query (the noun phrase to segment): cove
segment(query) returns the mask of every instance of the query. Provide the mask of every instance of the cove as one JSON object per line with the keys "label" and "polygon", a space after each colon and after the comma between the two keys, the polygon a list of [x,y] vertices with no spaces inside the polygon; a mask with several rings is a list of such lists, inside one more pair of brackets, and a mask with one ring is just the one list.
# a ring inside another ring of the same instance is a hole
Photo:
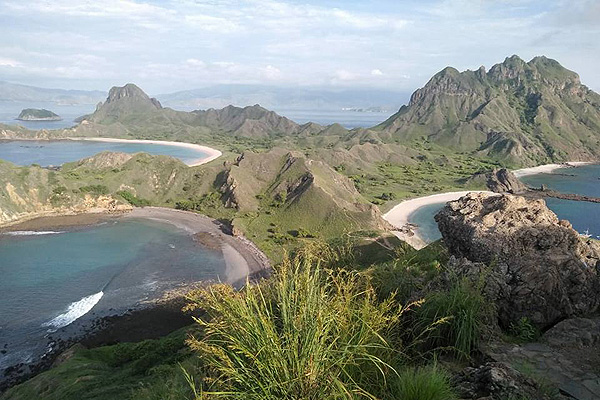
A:
{"label": "cove", "polygon": [[179,159],[189,165],[196,165],[213,159],[221,155],[218,151],[200,146],[183,143],[171,142],[129,141],[125,140],[119,141],[108,141],[108,139],[89,140],[0,140],[0,159],[8,161],[18,165],[26,165],[37,164],[43,166],[59,166],[67,162],[73,162],[105,151],[131,153],[144,152],[155,155],[168,155]]}
{"label": "cove", "polygon": [[167,223],[146,219],[111,219],[99,224],[61,229],[3,232],[0,236],[0,334],[0,371],[14,364],[34,362],[48,350],[48,336],[60,335],[61,330],[90,315],[101,316],[121,313],[157,299],[166,291],[199,281],[225,280],[226,264],[221,250],[207,248],[199,244],[188,231]]}

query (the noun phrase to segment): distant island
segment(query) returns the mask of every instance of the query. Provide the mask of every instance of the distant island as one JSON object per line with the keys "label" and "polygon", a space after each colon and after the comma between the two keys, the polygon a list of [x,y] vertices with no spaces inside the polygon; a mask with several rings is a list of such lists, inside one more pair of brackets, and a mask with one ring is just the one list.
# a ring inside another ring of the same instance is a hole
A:
{"label": "distant island", "polygon": [[26,121],[61,121],[62,119],[60,116],[53,112],[45,109],[34,109],[30,108],[28,109],[23,109],[17,118],[17,120]]}

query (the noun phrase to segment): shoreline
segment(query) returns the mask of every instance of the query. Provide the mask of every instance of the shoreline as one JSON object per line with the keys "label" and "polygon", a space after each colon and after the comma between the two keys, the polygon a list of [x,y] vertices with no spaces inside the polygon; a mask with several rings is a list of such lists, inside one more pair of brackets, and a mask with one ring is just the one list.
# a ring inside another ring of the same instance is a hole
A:
{"label": "shoreline", "polygon": [[184,162],[188,167],[193,167],[205,164],[215,160],[224,154],[219,150],[207,146],[184,142],[168,141],[154,140],[132,139],[111,138],[99,137],[61,137],[59,138],[0,138],[0,141],[4,140],[9,141],[62,141],[66,140],[75,141],[90,141],[112,143],[125,143],[148,144],[152,144],[179,147],[200,151],[206,154],[208,156],[192,160],[189,164]]}
{"label": "shoreline", "polygon": [[419,234],[416,226],[410,222],[410,216],[424,206],[435,204],[445,203],[456,200],[469,193],[484,193],[493,194],[493,192],[482,190],[469,190],[467,191],[460,191],[441,193],[410,199],[405,200],[397,204],[393,208],[383,215],[384,219],[396,228],[392,233],[401,240],[406,242],[418,250],[424,247],[428,244]]}
{"label": "shoreline", "polygon": [[207,146],[183,142],[168,141],[154,140],[132,139],[108,138],[98,137],[93,137],[89,138],[85,137],[71,137],[66,140],[87,141],[92,141],[112,143],[128,143],[149,144],[153,144],[170,146],[179,147],[197,150],[207,154],[207,157],[199,158],[194,160],[189,164],[185,163],[191,167],[202,165],[212,161],[222,156],[222,152],[216,149]]}
{"label": "shoreline", "polygon": [[547,173],[553,173],[556,169],[579,167],[579,166],[596,164],[596,162],[570,161],[568,162],[560,163],[546,164],[534,167],[524,168],[511,171],[517,178],[533,175]]}
{"label": "shoreline", "polygon": [[185,296],[187,292],[212,283],[223,282],[239,288],[246,284],[248,280],[253,281],[269,275],[271,266],[269,260],[251,241],[242,236],[232,236],[225,225],[208,217],[191,212],[159,207],[135,208],[129,212],[116,214],[106,213],[86,213],[74,215],[43,217],[29,220],[0,229],[0,239],[3,233],[19,231],[57,231],[67,229],[74,231],[109,221],[144,219],[167,223],[187,232],[199,246],[215,250],[221,249],[225,265],[225,276],[188,283],[181,283],[169,289],[156,291],[151,299],[142,299],[131,305],[123,305],[120,309],[97,310],[93,308],[69,324],[48,335],[48,351],[40,357],[36,356],[31,362],[10,365],[0,373],[0,392],[40,373],[50,368],[57,357],[72,346],[78,343],[91,347],[123,341],[137,341],[163,335],[193,322],[189,314],[185,314],[180,310],[186,302]]}

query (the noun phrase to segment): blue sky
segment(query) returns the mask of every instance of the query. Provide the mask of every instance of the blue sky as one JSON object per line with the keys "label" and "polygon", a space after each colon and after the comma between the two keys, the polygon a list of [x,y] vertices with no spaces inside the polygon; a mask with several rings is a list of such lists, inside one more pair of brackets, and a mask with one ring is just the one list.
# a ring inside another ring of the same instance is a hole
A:
{"label": "blue sky", "polygon": [[150,93],[163,93],[222,83],[236,83],[284,86],[355,87],[383,88],[405,92],[422,86],[432,74],[449,65],[461,70],[488,67],[515,53],[527,60],[536,55],[545,55],[580,73],[583,83],[600,92],[600,4],[599,0],[380,0],[368,1],[346,0],[301,1],[291,0],[146,0],[0,0],[0,80],[49,87],[107,90],[111,86],[134,82]]}

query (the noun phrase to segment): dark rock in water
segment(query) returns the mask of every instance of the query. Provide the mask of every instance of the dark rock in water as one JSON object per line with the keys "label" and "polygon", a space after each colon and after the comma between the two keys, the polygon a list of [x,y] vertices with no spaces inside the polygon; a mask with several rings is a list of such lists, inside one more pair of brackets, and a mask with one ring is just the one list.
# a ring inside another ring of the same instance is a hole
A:
{"label": "dark rock in water", "polygon": [[540,399],[538,384],[531,379],[525,376],[506,364],[498,362],[489,362],[476,368],[470,367],[466,368],[453,378],[453,383],[457,390],[460,398],[469,399],[504,400],[507,399]]}
{"label": "dark rock in water", "polygon": [[559,221],[555,214],[547,208],[543,200],[533,200],[510,195],[492,195],[471,193],[456,201],[450,202],[434,217],[452,256],[469,260],[455,263],[455,271],[463,275],[483,273],[484,268],[490,275],[486,281],[488,294],[497,305],[499,322],[505,327],[525,316],[539,328],[546,328],[565,318],[592,313],[600,306],[600,245],[595,241],[583,238],[565,221]]}

